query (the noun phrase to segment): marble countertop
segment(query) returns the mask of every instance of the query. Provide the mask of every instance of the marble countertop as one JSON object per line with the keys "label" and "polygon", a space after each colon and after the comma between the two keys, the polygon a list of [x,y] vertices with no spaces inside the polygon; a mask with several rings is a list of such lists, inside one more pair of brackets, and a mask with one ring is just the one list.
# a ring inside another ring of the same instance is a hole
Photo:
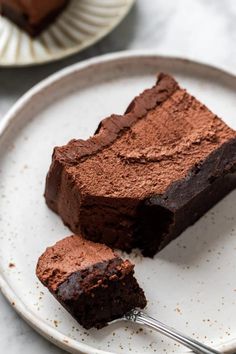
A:
{"label": "marble countertop", "polygon": [[[107,37],[96,45],[79,54],[59,62],[31,68],[17,69],[0,69],[0,118],[4,115],[14,102],[24,93],[35,84],[52,73],[64,67],[81,60],[106,53],[129,49],[154,49],[161,54],[181,56],[208,63],[224,68],[236,74],[236,0],[137,0],[136,4],[130,13],[120,26]],[[0,306],[1,310],[0,323],[0,332],[1,352],[11,354],[31,354],[64,353],[45,340],[36,333],[17,315],[0,294]]]}

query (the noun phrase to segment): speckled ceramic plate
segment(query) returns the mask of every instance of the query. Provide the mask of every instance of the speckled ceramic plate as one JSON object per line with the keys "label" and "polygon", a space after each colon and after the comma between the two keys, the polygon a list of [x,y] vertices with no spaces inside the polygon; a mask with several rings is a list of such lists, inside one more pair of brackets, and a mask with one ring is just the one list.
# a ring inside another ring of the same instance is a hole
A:
{"label": "speckled ceramic plate", "polygon": [[38,37],[33,39],[23,31],[22,31],[9,20],[0,16],[0,66],[17,66],[38,64],[60,59],[80,51],[93,44],[102,38],[110,32],[116,27],[129,11],[135,0],[71,0],[70,4],[50,27],[46,30]]}
{"label": "speckled ceramic plate", "polygon": [[[45,177],[50,163],[52,150],[55,145],[60,145],[75,137],[86,138],[94,132],[100,119],[114,112],[123,113],[132,98],[146,88],[154,84],[156,73],[160,71],[169,72],[175,76],[182,85],[204,102],[215,112],[224,118],[229,125],[236,129],[236,77],[225,72],[205,65],[179,59],[159,57],[152,53],[120,53],[90,60],[65,69],[34,87],[17,103],[0,123],[0,283],[2,291],[22,317],[44,336],[61,347],[73,353],[88,353],[92,354],[123,353],[186,353],[185,348],[145,328],[141,332],[139,326],[118,323],[99,331],[95,330],[87,331],[83,330],[37,280],[34,272],[37,259],[44,249],[70,233],[58,217],[46,207],[43,196]],[[153,259],[143,258],[134,254],[129,255],[136,265],[136,276],[145,290],[148,300],[147,312],[162,321],[210,345],[228,352],[236,348],[236,322],[235,317],[236,295],[236,191],[229,195]]]}

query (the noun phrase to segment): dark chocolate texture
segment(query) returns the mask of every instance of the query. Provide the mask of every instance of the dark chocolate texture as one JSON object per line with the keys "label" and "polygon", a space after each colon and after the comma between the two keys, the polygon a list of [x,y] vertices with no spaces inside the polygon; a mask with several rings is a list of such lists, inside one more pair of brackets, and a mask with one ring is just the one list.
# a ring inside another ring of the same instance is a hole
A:
{"label": "dark chocolate texture", "polygon": [[9,0],[0,0],[0,14],[8,18],[17,25],[24,30],[31,36],[34,37],[38,35],[50,25],[69,3],[69,0]]}
{"label": "dark chocolate texture", "polygon": [[81,325],[87,329],[94,327],[100,328],[104,326],[109,322],[122,316],[127,312],[136,307],[142,308],[146,306],[146,299],[143,291],[139,286],[134,276],[134,266],[128,260],[124,261],[105,245],[97,244],[84,239],[78,235],[68,237],[56,243],[53,247],[49,247],[39,259],[37,266],[36,273],[41,282],[48,288],[55,297],[72,315]]}
{"label": "dark chocolate texture", "polygon": [[236,133],[206,107],[180,87],[174,79],[168,75],[161,73],[155,86],[134,99],[123,116],[114,115],[101,122],[94,136],[87,140],[72,140],[65,146],[55,148],[50,169],[47,178],[45,194],[47,205],[60,215],[63,221],[76,233],[81,232],[86,238],[128,251],[136,247],[140,248],[144,255],[152,256],[177,236],[236,186],[235,168],[236,164]]}

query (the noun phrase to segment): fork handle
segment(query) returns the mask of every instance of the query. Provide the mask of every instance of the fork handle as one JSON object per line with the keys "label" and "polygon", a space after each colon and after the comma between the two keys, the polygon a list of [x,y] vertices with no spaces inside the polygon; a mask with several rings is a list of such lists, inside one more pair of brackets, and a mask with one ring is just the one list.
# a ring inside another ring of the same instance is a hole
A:
{"label": "fork handle", "polygon": [[209,347],[201,343],[196,340],[191,338],[168,326],[138,310],[134,310],[125,315],[125,319],[142,325],[146,325],[159,332],[177,341],[190,349],[195,353],[200,354],[221,354],[220,352]]}

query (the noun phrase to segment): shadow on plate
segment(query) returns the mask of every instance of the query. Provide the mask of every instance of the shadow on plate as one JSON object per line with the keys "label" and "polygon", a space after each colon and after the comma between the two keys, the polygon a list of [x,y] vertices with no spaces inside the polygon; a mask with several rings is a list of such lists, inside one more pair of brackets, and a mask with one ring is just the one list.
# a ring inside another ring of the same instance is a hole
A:
{"label": "shadow on plate", "polygon": [[185,265],[193,265],[203,258],[207,258],[207,254],[215,252],[217,253],[227,245],[229,238],[236,238],[236,214],[235,209],[236,191],[233,191],[193,225],[186,230],[183,234],[174,241],[156,256],[160,259],[173,263]]}

